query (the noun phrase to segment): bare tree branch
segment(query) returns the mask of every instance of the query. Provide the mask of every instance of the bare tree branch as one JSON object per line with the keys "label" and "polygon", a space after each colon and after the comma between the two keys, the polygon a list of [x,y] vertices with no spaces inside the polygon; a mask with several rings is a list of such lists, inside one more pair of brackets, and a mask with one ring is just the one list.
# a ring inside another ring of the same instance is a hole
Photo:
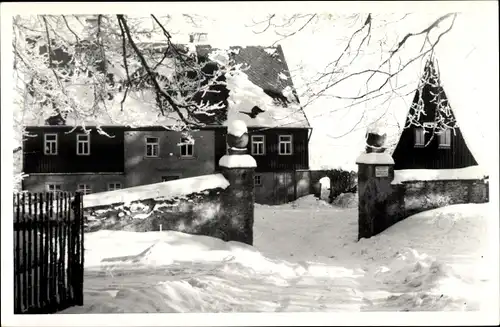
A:
{"label": "bare tree branch", "polygon": [[[165,115],[164,109],[161,104],[162,104],[161,98],[165,99],[183,122],[188,125],[193,123],[188,121],[184,115],[181,111],[179,107],[171,97],[163,91],[155,77],[152,71],[141,52],[135,43],[130,33],[125,17],[122,15],[116,15],[121,22],[123,28],[130,44],[134,50],[142,65],[148,74],[151,80],[156,91],[158,101],[158,105],[162,115]],[[200,124],[194,123],[195,126]]]}
{"label": "bare tree branch", "polygon": [[272,45],[273,46],[277,43],[282,41],[296,34],[301,31],[308,25],[309,25],[312,20],[316,17],[317,17],[317,14],[312,14],[310,18],[306,21],[306,23],[302,25],[299,29],[291,33],[287,34],[283,34],[277,33],[278,35],[282,37],[282,38],[274,42]]}
{"label": "bare tree branch", "polygon": [[123,61],[125,70],[127,78],[127,80],[125,83],[125,90],[124,95],[120,103],[121,109],[123,112],[123,105],[126,99],[129,89],[131,86],[131,81],[128,66],[127,59],[126,42],[127,40],[125,34],[124,28],[121,20],[118,17],[118,21],[119,25],[122,35],[122,41]]}
{"label": "bare tree branch", "polygon": [[77,42],[78,43],[80,43],[80,40],[77,34],[73,31],[69,25],[69,24],[65,16],[63,15],[61,15],[62,18],[66,26],[70,32],[74,35]]}

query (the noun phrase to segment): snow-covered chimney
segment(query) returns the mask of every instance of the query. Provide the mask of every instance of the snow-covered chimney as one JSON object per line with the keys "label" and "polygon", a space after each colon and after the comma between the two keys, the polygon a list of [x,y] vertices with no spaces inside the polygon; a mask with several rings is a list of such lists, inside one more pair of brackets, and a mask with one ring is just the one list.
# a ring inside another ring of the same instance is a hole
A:
{"label": "snow-covered chimney", "polygon": [[198,32],[194,33],[191,33],[189,36],[189,41],[190,43],[199,44],[207,44],[208,42],[208,33],[202,32]]}

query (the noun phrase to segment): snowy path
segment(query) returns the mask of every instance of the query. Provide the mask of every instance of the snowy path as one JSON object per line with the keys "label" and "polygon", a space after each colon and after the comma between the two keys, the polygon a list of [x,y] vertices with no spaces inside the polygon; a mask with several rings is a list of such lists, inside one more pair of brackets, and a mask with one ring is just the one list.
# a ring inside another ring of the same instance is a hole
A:
{"label": "snowy path", "polygon": [[63,313],[211,312],[375,311],[386,310],[410,311],[417,310],[479,310],[487,296],[490,277],[485,274],[487,263],[484,250],[487,224],[486,205],[472,205],[454,206],[418,215],[401,222],[377,237],[356,242],[357,226],[357,213],[355,209],[334,208],[323,202],[307,197],[294,203],[277,207],[256,206],[253,247],[233,242],[226,243],[216,239],[171,232],[134,233],[130,232],[102,231],[86,235],[85,305],[68,309]]}

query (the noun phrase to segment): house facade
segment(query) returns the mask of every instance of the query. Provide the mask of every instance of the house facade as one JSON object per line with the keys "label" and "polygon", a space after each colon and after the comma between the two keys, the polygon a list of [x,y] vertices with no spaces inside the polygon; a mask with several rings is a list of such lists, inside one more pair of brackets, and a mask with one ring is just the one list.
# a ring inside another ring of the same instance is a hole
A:
{"label": "house facade", "polygon": [[[72,126],[27,126],[27,131],[33,136],[24,140],[23,155],[23,170],[27,177],[23,179],[22,188],[31,192],[60,191],[94,193],[147,184],[214,173],[220,170],[218,162],[221,157],[226,154],[226,131],[224,127],[208,128],[192,133],[193,141],[187,142],[180,132],[168,131],[161,127],[128,128],[122,127],[101,127],[110,137],[97,133],[95,129],[88,127],[91,131],[88,135],[78,128],[70,133]],[[295,177],[297,171],[309,169],[308,151],[308,129],[277,128],[261,130],[257,128],[250,128],[248,150],[257,162],[255,178],[255,194],[257,203],[289,202],[296,197],[294,185],[299,182]]]}
{"label": "house facade", "polygon": [[[189,139],[181,133],[159,126],[151,126],[151,122],[146,119],[133,127],[98,124],[108,136],[98,132],[94,125],[87,123],[86,128],[92,131],[86,134],[81,127],[69,126],[65,124],[50,125],[46,123],[26,126],[26,131],[32,135],[23,141],[23,172],[28,176],[23,180],[22,188],[32,192],[55,191],[81,191],[87,193],[94,193],[171,180],[209,174],[219,171],[218,161],[227,152],[225,123],[206,120],[205,126],[194,131]],[[210,101],[227,103],[225,122],[228,118],[244,120],[249,130],[248,152],[256,158],[255,192],[256,202],[273,204],[287,202],[296,198],[297,171],[309,169],[309,154],[308,147],[311,128],[296,96],[291,78],[281,47],[267,48],[255,47],[232,47],[235,63],[243,63],[249,66],[245,73],[251,86],[255,86],[269,105],[262,111],[260,101],[246,103],[247,107],[237,107],[227,101],[231,92],[238,95],[238,90],[219,91],[214,99],[214,93],[206,93]],[[201,61],[207,61],[207,56],[213,49],[206,45],[197,45],[196,49]],[[253,114],[255,106],[258,113]]]}
{"label": "house facade", "polygon": [[[445,91],[439,82],[439,75],[434,62],[430,59],[424,70],[424,77],[428,82],[421,89],[417,91],[405,123],[406,128],[402,132],[397,145],[392,154],[395,164],[395,169],[450,169],[463,168],[478,165],[467,145],[451,107],[448,103]],[[419,102],[423,105],[425,114],[418,114],[416,109]]]}
{"label": "house facade", "polygon": [[93,127],[88,135],[78,128],[69,134],[72,128],[67,126],[32,126],[25,128],[33,137],[27,138],[24,142],[23,172],[28,175],[23,181],[23,189],[35,192],[51,191],[56,190],[73,192],[77,190],[89,193],[101,192],[181,178],[210,174],[215,171],[215,131],[210,129],[193,132],[191,141],[185,140],[180,132],[168,131],[161,127],[148,127],[131,129],[123,127],[101,127],[110,136],[100,135]]}

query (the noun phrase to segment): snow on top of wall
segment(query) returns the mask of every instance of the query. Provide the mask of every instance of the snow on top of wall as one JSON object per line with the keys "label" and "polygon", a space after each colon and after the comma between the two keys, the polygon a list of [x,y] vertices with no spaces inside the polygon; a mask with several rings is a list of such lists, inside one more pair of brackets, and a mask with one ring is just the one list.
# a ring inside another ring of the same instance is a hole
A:
{"label": "snow on top of wall", "polygon": [[387,165],[390,164],[394,164],[394,161],[391,155],[387,153],[366,153],[362,152],[358,157],[356,161],[356,163],[367,164],[383,164]]}
{"label": "snow on top of wall", "polygon": [[488,175],[484,169],[480,166],[477,165],[464,168],[454,169],[418,169],[396,170],[394,172],[395,177],[392,184],[399,184],[406,181],[421,181],[444,180],[469,180],[482,179]]}
{"label": "snow on top of wall", "polygon": [[[230,91],[228,100],[229,104],[227,115],[227,122],[223,125],[227,126],[228,122],[236,120],[241,120],[245,122],[248,127],[307,127],[308,123],[304,116],[300,105],[296,102],[289,102],[286,107],[277,103],[269,96],[264,91],[264,90],[250,81],[245,73],[241,71],[235,71],[227,74],[226,78],[227,86]],[[260,113],[253,118],[248,115],[255,106],[264,111]]]}
{"label": "snow on top of wall", "polygon": [[95,207],[120,203],[128,203],[141,200],[160,198],[165,199],[177,197],[216,188],[221,188],[225,189],[229,186],[229,182],[220,174],[207,175],[164,182],[133,187],[112,191],[85,195],[83,198],[83,204],[85,208]]}
{"label": "snow on top of wall", "polygon": [[253,168],[257,167],[257,165],[255,159],[250,155],[246,154],[244,155],[224,155],[219,161],[219,165],[223,167],[230,168]]}
{"label": "snow on top of wall", "polygon": [[248,130],[246,125],[244,121],[240,120],[236,120],[228,122],[228,134],[232,135],[236,137],[239,137],[248,132]]}

